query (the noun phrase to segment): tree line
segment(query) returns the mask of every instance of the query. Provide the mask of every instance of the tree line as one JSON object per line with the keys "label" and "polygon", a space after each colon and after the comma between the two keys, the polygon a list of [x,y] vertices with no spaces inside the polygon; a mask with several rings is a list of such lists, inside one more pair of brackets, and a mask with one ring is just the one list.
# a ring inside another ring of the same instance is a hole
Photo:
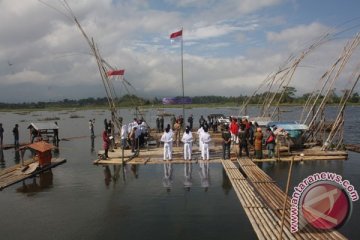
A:
{"label": "tree line", "polygon": [[[50,101],[46,102],[42,101],[36,102],[10,103],[0,103],[0,109],[36,109],[57,108],[61,108],[65,107],[69,108],[86,107],[103,107],[108,105],[108,101],[107,97],[99,98],[88,97],[88,98],[76,100],[72,99],[65,99],[58,101]],[[228,97],[222,96],[197,96],[191,97],[193,104],[230,104],[239,106],[247,100],[249,96],[241,95],[236,97],[232,96]],[[152,99],[147,99],[132,95],[125,95],[116,99],[115,98],[116,105],[120,107],[143,106],[162,105],[162,98],[156,97]],[[310,95],[312,93],[306,93],[301,96],[295,96],[296,89],[292,87],[287,87],[282,96],[280,103],[283,104],[304,104]],[[253,95],[249,103],[250,104],[258,104],[263,102],[270,92],[265,92]],[[334,90],[329,96],[328,102],[335,104],[340,102],[341,98]],[[352,94],[349,100],[350,103],[360,103],[360,94],[356,92]],[[277,93],[274,99],[279,99],[281,94]],[[321,95],[320,99],[324,97]],[[275,100],[274,102],[279,102]]]}

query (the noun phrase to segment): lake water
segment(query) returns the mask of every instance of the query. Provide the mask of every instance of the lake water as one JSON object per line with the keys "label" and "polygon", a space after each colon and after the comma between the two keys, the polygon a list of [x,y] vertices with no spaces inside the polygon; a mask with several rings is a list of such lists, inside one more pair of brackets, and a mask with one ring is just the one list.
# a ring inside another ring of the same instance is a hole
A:
{"label": "lake water", "polygon": [[[103,118],[110,118],[109,111],[96,110],[71,112],[66,111],[18,113],[0,112],[0,119],[5,129],[5,144],[13,141],[11,130],[16,122],[20,127],[20,142],[29,141],[29,134],[26,128],[31,123],[47,117],[59,117],[60,138],[83,137],[60,142],[59,156],[67,159],[67,163],[54,168],[51,173],[44,174],[34,180],[30,179],[10,187],[0,192],[0,239],[91,239],[243,239],[257,239],[235,193],[220,164],[209,164],[208,168],[209,183],[204,183],[203,173],[207,166],[197,164],[187,165],[174,164],[170,166],[166,165],[124,166],[126,167],[114,166],[105,167],[92,165],[92,161],[97,158],[96,153],[101,147],[102,142],[100,137],[95,138],[93,145],[89,136],[88,120],[96,118],[95,131],[99,136],[103,127]],[[294,164],[292,186],[296,185],[305,177],[318,171],[329,171],[338,173],[351,182],[359,192],[360,186],[360,165],[359,154],[350,152],[349,159],[345,161],[315,161]],[[346,113],[345,132],[345,141],[349,143],[359,143],[360,107],[349,107]],[[283,190],[285,186],[289,163],[263,163],[261,168],[279,183]],[[351,239],[360,239],[360,231],[357,227],[360,217],[360,201],[354,202],[352,215],[348,223],[339,230]],[[206,116],[210,113],[222,113],[226,115],[238,115],[238,108],[221,108],[215,109],[197,108],[195,109],[186,109],[186,115],[192,113],[196,120],[202,115]],[[14,149],[2,151],[4,159],[0,166],[7,167],[19,162],[19,158]],[[300,107],[288,107],[283,115],[284,119],[294,120],[298,119]],[[149,110],[145,116],[154,128],[155,122],[155,111]],[[163,187],[168,184],[165,177],[170,168],[172,172],[171,188]],[[133,116],[131,110],[121,110],[127,123]],[[167,112],[181,114],[182,109],[166,109]],[[249,108],[249,115],[256,115],[257,108]],[[333,117],[335,112],[330,109],[328,115]],[[189,187],[188,175],[191,176],[191,186]],[[80,118],[69,118],[75,114]]]}

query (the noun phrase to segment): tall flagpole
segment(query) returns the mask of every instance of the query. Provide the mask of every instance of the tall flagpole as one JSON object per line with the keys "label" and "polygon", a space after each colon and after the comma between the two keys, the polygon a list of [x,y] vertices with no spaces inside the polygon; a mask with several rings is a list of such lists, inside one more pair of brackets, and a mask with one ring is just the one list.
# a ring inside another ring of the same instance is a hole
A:
{"label": "tall flagpole", "polygon": [[180,127],[185,127],[185,121],[186,123],[185,114],[185,106],[184,99],[185,101],[184,90],[184,85],[183,68],[183,28],[181,28],[182,33],[181,42],[181,71],[182,87],[182,99],[183,115],[183,125]]}

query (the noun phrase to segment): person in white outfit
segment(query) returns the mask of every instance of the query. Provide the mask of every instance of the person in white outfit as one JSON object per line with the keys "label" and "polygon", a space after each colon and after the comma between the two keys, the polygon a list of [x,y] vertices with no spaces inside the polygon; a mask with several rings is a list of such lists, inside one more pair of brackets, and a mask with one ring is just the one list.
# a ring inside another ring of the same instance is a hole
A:
{"label": "person in white outfit", "polygon": [[192,134],[190,131],[189,127],[187,127],[186,130],[183,135],[181,140],[184,144],[184,160],[191,160],[192,147],[192,143],[193,139]]}
{"label": "person in white outfit", "polygon": [[199,147],[200,151],[202,151],[202,147],[201,136],[204,131],[203,126],[204,125],[200,125],[200,127],[197,132],[198,137],[199,141]]}
{"label": "person in white outfit", "polygon": [[164,142],[164,160],[171,160],[172,158],[172,144],[173,140],[172,133],[170,133],[170,129],[168,128],[167,127],[161,138],[161,142]]}
{"label": "person in white outfit", "polygon": [[201,135],[200,141],[202,145],[201,154],[203,160],[209,160],[209,143],[211,142],[211,138],[207,128],[204,128],[204,132]]}

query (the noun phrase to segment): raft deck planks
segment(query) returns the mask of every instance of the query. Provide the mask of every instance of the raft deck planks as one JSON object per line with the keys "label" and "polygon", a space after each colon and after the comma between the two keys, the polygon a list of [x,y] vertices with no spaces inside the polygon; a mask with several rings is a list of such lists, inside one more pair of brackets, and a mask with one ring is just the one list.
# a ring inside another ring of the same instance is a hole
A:
{"label": "raft deck planks", "polygon": [[[247,215],[259,239],[277,239],[280,233],[282,212],[284,197],[284,193],[275,183],[272,179],[248,158],[238,160],[241,170],[245,173],[245,177],[232,161],[222,160],[222,164]],[[283,230],[283,239],[346,239],[343,235],[336,231],[326,232],[321,231],[308,227],[294,234],[290,232],[290,198],[287,196],[287,206],[285,210],[285,224]]]}
{"label": "raft deck planks", "polygon": [[30,164],[35,162],[36,161],[32,160],[25,161],[24,166],[22,166],[19,164],[11,167],[0,172],[0,191],[4,189],[5,188],[29,178],[33,177],[40,173],[48,170],[62,164],[66,162],[66,159],[60,158],[56,158],[52,159],[51,163],[29,174],[22,173],[22,169],[26,166],[30,165]]}

